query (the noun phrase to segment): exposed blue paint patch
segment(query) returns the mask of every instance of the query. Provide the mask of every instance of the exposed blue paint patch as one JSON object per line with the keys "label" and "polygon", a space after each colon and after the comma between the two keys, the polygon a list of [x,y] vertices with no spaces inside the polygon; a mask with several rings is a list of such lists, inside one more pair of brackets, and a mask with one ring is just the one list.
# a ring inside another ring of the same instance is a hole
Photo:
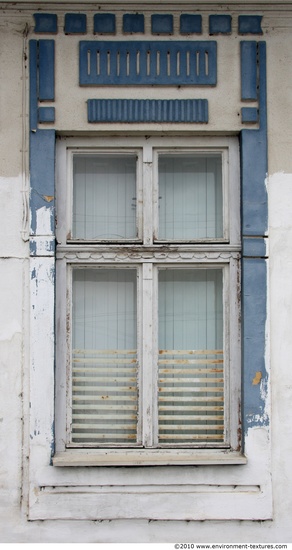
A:
{"label": "exposed blue paint patch", "polygon": [[87,19],[86,14],[67,13],[65,16],[64,32],[67,34],[85,34],[87,29]]}
{"label": "exposed blue paint patch", "polygon": [[[54,197],[55,193],[54,185],[55,177],[55,130],[39,130],[30,134],[30,177],[31,193],[30,197],[31,217],[31,230],[32,234],[38,234],[37,223],[37,211],[43,207],[48,208],[48,202],[45,197]],[[49,207],[51,218],[51,232],[54,233],[54,199],[49,203]]]}
{"label": "exposed blue paint patch", "polygon": [[55,238],[53,237],[49,237],[46,239],[44,239],[43,236],[39,238],[37,237],[31,237],[30,240],[30,256],[36,256],[40,257],[41,256],[45,257],[54,256],[55,254],[56,245]]}
{"label": "exposed blue paint patch", "polygon": [[[80,85],[86,86],[99,85],[202,85],[214,86],[217,82],[217,41],[175,41],[171,42],[167,41],[80,41],[79,73]],[[178,56],[180,60],[180,71],[177,70]]]}
{"label": "exposed blue paint patch", "polygon": [[198,14],[181,14],[180,19],[180,33],[183,34],[195,34],[193,33],[201,34],[202,32],[202,16]]}
{"label": "exposed blue paint patch", "polygon": [[209,18],[209,34],[213,35],[216,34],[231,34],[232,28],[232,17],[229,15],[222,14],[218,15],[210,15]]}
{"label": "exposed blue paint patch", "polygon": [[39,101],[54,101],[54,97],[55,93],[54,89],[55,85],[54,77],[55,57],[55,44],[54,40],[40,40],[39,43]]}
{"label": "exposed blue paint patch", "polygon": [[34,15],[35,23],[34,33],[57,33],[57,14],[35,13]]}
{"label": "exposed blue paint patch", "polygon": [[183,122],[204,123],[208,123],[208,101],[204,99],[174,100],[134,100],[118,99],[114,100],[100,99],[101,100],[93,99],[87,101],[88,109],[88,122]]}
{"label": "exposed blue paint patch", "polygon": [[38,110],[38,121],[41,123],[54,123],[55,121],[55,108],[53,107],[39,107]]}
{"label": "exposed blue paint patch", "polygon": [[266,239],[259,237],[253,238],[245,237],[243,238],[242,249],[242,253],[244,257],[253,257],[264,258],[267,256],[266,247]]}
{"label": "exposed blue paint patch", "polygon": [[94,33],[109,34],[115,34],[116,32],[116,19],[115,14],[109,13],[104,13],[100,14],[95,14],[94,17]]}
{"label": "exposed blue paint patch", "polygon": [[252,426],[260,426],[268,424],[268,420],[265,410],[265,393],[263,389],[267,383],[267,373],[265,367],[265,351],[266,301],[267,275],[266,260],[253,258],[251,259],[243,258],[242,265],[242,293],[243,303],[242,314],[243,336],[243,422],[245,431]]}
{"label": "exposed blue paint patch", "polygon": [[171,14],[155,14],[151,16],[151,30],[153,34],[173,34],[173,15]]}
{"label": "exposed blue paint patch", "polygon": [[37,113],[38,97],[37,74],[38,43],[36,40],[30,40],[29,45],[29,65],[30,69],[29,78],[30,89],[29,104],[29,110],[30,130],[34,132],[37,128]]}
{"label": "exposed blue paint patch", "polygon": [[254,15],[242,15],[238,17],[238,28],[239,34],[263,34],[262,27],[261,29],[262,16]]}
{"label": "exposed blue paint patch", "polygon": [[128,33],[144,33],[144,15],[142,14],[124,14],[123,17],[123,32]]}
{"label": "exposed blue paint patch", "polygon": [[33,268],[33,270],[31,272],[31,280],[35,279],[37,277],[37,273],[35,268]]}
{"label": "exposed blue paint patch", "polygon": [[257,100],[257,43],[254,41],[245,41],[240,43],[241,67],[241,100]]}
{"label": "exposed blue paint patch", "polygon": [[257,108],[249,107],[245,107],[241,109],[241,119],[242,123],[257,123],[259,119],[259,115],[258,110]]}

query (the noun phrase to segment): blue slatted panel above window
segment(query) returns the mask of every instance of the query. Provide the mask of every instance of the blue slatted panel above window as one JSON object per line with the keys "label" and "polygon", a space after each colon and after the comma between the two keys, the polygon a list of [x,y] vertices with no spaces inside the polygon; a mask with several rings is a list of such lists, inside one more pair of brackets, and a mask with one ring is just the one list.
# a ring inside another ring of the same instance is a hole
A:
{"label": "blue slatted panel above window", "polygon": [[184,41],[167,42],[159,41],[132,41],[131,43],[123,41],[80,41],[80,85],[86,86],[95,85],[197,85],[215,86],[217,79],[217,45],[215,41],[196,41],[192,42]]}

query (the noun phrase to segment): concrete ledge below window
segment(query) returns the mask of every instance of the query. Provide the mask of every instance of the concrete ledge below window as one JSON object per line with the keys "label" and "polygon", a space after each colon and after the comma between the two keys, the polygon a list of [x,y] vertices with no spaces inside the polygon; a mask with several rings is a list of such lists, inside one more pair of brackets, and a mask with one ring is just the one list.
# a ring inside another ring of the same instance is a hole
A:
{"label": "concrete ledge below window", "polygon": [[153,450],[121,449],[94,449],[90,450],[86,449],[71,449],[64,452],[57,453],[53,458],[53,465],[58,467],[107,466],[139,466],[190,465],[234,465],[246,464],[247,460],[245,456],[239,452],[224,449],[212,450],[193,450],[188,449],[180,450],[165,450],[157,449]]}

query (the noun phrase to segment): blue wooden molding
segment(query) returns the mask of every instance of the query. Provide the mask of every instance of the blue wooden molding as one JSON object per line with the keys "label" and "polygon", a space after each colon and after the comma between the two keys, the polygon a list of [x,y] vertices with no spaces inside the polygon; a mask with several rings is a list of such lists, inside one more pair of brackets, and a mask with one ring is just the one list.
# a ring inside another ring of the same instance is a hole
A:
{"label": "blue wooden molding", "polygon": [[201,34],[202,32],[202,16],[198,14],[181,14],[180,17],[180,33],[183,34]]}
{"label": "blue wooden molding", "polygon": [[171,14],[154,14],[152,15],[151,16],[151,28],[152,34],[173,34],[173,15]]}
{"label": "blue wooden molding", "polygon": [[195,85],[215,86],[217,82],[217,41],[175,41],[171,42],[159,41],[81,41],[79,51],[79,82],[81,86],[106,85]]}
{"label": "blue wooden molding", "polygon": [[53,107],[39,106],[39,103],[50,102],[54,102],[55,98],[55,44],[54,40],[30,40],[29,47],[29,52],[30,74],[29,80],[30,84],[30,129],[34,132],[37,128],[39,123],[53,123],[55,120],[55,111]]}
{"label": "blue wooden molding", "polygon": [[116,19],[115,14],[109,13],[100,13],[94,15],[94,33],[109,34],[115,34],[116,32]]}
{"label": "blue wooden molding", "polygon": [[44,236],[42,233],[43,229],[38,227],[38,212],[41,208],[48,212],[50,220],[50,235],[54,236],[55,218],[54,202],[55,192],[55,130],[38,130],[30,133],[30,184],[31,188],[30,199],[31,223],[31,235],[35,236],[40,235]]}
{"label": "blue wooden molding", "polygon": [[175,100],[139,100],[135,99],[131,100],[123,99],[92,99],[87,101],[88,113],[88,122],[92,123],[109,122],[127,122],[131,123],[136,122],[155,122],[160,123],[164,122],[179,123],[208,123],[208,101],[203,99]]}
{"label": "blue wooden molding", "polygon": [[65,34],[86,34],[87,28],[87,18],[86,14],[68,13],[66,14],[65,15],[65,19],[64,30]]}
{"label": "blue wooden molding", "polygon": [[262,27],[261,29],[262,16],[254,15],[240,15],[238,18],[238,28],[239,34],[263,34]]}
{"label": "blue wooden molding", "polygon": [[34,15],[35,23],[34,32],[37,33],[49,33],[56,34],[58,30],[57,25],[57,15],[55,14],[39,13],[35,13]]}
{"label": "blue wooden molding", "polygon": [[209,18],[209,34],[211,35],[226,34],[231,34],[232,30],[232,17],[229,15],[222,14],[218,15],[210,15]]}
{"label": "blue wooden molding", "polygon": [[126,33],[144,33],[144,15],[142,14],[124,14],[123,17],[123,32]]}
{"label": "blue wooden molding", "polygon": [[254,43],[242,44],[241,52],[249,52],[247,57],[252,66],[248,68],[248,60],[244,61],[245,69],[244,74],[250,78],[249,87],[245,82],[241,89],[243,97],[250,96],[254,97],[255,57],[257,65],[256,82],[257,92],[259,128],[255,130],[249,129],[241,130],[241,148],[242,216],[241,214],[243,251],[242,258],[242,330],[243,398],[243,427],[245,432],[251,427],[269,425],[269,420],[265,407],[268,376],[265,366],[266,342],[267,298],[267,290],[266,235],[268,223],[268,215],[267,194],[265,181],[268,170],[267,143],[267,103],[266,80],[266,42],[258,42],[256,46],[256,57]]}

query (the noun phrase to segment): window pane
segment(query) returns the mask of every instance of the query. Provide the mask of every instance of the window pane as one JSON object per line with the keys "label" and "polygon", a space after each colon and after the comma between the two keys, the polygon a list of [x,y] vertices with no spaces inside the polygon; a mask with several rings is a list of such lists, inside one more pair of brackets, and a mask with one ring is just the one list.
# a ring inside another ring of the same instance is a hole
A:
{"label": "window pane", "polygon": [[73,168],[73,237],[78,239],[99,240],[116,240],[137,238],[136,223],[136,155],[100,155],[74,155]]}
{"label": "window pane", "polygon": [[135,444],[137,440],[137,408],[138,404],[137,383],[137,358],[136,269],[74,269],[73,274],[73,290],[72,381],[72,442],[99,446],[109,444]]}
{"label": "window pane", "polygon": [[159,444],[197,444],[220,443],[224,438],[224,392],[223,369],[223,316],[222,293],[222,269],[160,269],[159,274],[159,356],[158,360],[159,378]]}
{"label": "window pane", "polygon": [[189,154],[161,154],[159,158],[159,239],[166,240],[190,240],[223,237],[222,190],[222,158],[220,154],[193,155]]}

